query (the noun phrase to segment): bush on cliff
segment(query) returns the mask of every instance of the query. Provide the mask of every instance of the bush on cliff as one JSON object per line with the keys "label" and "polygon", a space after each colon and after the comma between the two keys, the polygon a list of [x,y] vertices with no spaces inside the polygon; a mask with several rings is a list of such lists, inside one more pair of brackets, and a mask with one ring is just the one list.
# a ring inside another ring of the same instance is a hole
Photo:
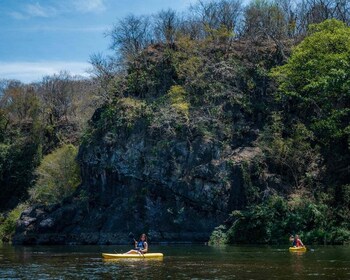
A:
{"label": "bush on cliff", "polygon": [[16,223],[20,216],[23,210],[25,209],[26,205],[22,204],[19,204],[18,206],[9,212],[10,213],[0,215],[0,241],[4,242],[8,242],[11,241],[13,234],[15,233]]}
{"label": "bush on cliff", "polygon": [[62,202],[62,200],[72,194],[80,183],[81,182],[79,165],[76,161],[77,152],[77,148],[69,144],[70,145],[65,145],[57,149],[50,154],[44,157],[40,165],[36,170],[38,178],[34,187],[30,191],[30,202],[35,203],[50,204]]}

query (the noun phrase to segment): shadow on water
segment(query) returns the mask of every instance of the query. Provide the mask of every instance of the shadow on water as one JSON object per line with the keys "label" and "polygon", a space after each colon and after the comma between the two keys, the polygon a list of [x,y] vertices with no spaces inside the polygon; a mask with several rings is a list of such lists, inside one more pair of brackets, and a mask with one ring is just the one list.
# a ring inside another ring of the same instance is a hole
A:
{"label": "shadow on water", "polygon": [[265,279],[350,279],[350,247],[340,246],[317,247],[304,253],[289,253],[288,248],[280,247],[254,246],[236,246],[214,247],[194,245],[151,246],[151,252],[164,252],[164,259],[138,259],[102,260],[101,252],[118,253],[127,251],[130,247],[124,246],[18,246],[0,245],[0,279],[111,279],[122,278],[147,279]]}

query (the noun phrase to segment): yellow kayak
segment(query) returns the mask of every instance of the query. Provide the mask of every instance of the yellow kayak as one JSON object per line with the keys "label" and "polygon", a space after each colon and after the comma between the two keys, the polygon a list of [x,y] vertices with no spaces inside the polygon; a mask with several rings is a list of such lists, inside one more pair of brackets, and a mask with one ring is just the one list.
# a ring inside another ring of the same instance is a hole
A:
{"label": "yellow kayak", "polygon": [[161,253],[155,253],[137,254],[116,254],[106,253],[102,253],[103,258],[108,259],[117,259],[128,258],[126,259],[133,258],[131,259],[140,258],[140,259],[147,258],[163,258],[163,254]]}
{"label": "yellow kayak", "polygon": [[307,248],[306,250],[306,247],[289,247],[289,251],[292,252],[306,252]]}

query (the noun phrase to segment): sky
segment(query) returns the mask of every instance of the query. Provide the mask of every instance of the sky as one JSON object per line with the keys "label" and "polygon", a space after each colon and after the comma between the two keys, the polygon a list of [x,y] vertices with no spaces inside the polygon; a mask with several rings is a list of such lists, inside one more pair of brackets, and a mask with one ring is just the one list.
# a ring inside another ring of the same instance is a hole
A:
{"label": "sky", "polygon": [[55,74],[62,70],[67,70],[73,75],[80,75],[87,76],[87,70],[91,67],[88,62],[91,55],[97,53],[109,54],[110,39],[104,35],[118,20],[130,14],[143,15],[152,14],[164,9],[171,8],[180,12],[184,11],[196,0],[68,0],[0,0],[0,79],[15,79],[26,83],[40,81],[43,76]]}

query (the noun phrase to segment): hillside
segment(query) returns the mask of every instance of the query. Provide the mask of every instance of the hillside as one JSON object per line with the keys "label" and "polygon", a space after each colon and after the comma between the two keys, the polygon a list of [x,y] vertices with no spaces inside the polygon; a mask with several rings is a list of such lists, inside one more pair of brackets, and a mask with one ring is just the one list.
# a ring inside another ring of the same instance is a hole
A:
{"label": "hillside", "polygon": [[[117,95],[111,103],[97,110],[81,145],[78,158],[81,166],[83,182],[76,196],[59,207],[34,207],[23,216],[14,242],[37,243],[81,242],[86,243],[116,243],[124,241],[129,231],[147,231],[154,241],[206,241],[215,227],[223,223],[229,225],[233,222],[239,228],[231,228],[227,238],[234,242],[277,242],[294,230],[305,231],[305,237],[310,241],[323,241],[325,229],[332,201],[332,192],[326,184],[330,179],[325,160],[319,148],[320,141],[314,140],[313,133],[302,121],[295,109],[280,110],[289,103],[275,100],[275,84],[268,76],[271,67],[282,62],[277,47],[269,41],[249,46],[249,53],[244,42],[220,45],[215,42],[198,43],[185,38],[170,47],[159,45],[149,46],[129,67],[127,76],[121,82],[126,89],[122,96]],[[330,242],[337,242],[339,233],[334,231]],[[87,194],[87,199],[83,201],[82,193]],[[333,223],[341,222],[343,217]],[[252,47],[255,52],[251,57]]]}
{"label": "hillside", "polygon": [[[98,105],[87,125],[81,132],[77,160],[80,168],[81,180],[74,180],[73,187],[63,196],[48,197],[43,181],[38,180],[42,188],[34,188],[29,205],[18,220],[13,240],[14,244],[116,244],[128,242],[128,232],[147,232],[152,241],[184,242],[239,243],[285,243],[290,234],[300,233],[305,242],[342,244],[350,241],[349,128],[349,96],[350,34],[349,27],[340,21],[333,19],[309,26],[308,33],[293,37],[268,34],[259,38],[247,35],[236,38],[225,25],[203,29],[208,34],[194,38],[184,31],[159,42],[146,42],[138,49],[120,43],[122,69],[115,67],[116,60],[103,60],[96,56],[93,61],[101,88],[107,98]],[[44,165],[39,171],[45,171]]]}

